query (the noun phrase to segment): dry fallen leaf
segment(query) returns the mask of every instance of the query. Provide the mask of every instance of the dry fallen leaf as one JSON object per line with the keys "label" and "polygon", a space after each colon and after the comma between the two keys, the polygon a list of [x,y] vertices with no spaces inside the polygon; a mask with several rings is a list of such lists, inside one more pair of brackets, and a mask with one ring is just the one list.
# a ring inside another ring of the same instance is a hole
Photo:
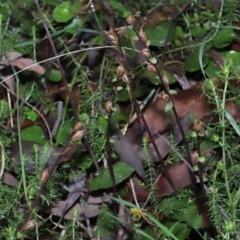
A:
{"label": "dry fallen leaf", "polygon": [[19,181],[10,173],[8,172],[4,172],[3,177],[3,181],[6,185],[11,186],[13,186],[14,187],[19,185]]}
{"label": "dry fallen leaf", "polygon": [[[66,219],[73,219],[74,217],[74,209],[78,211],[78,215],[77,218],[80,222],[81,221],[85,219],[85,215],[83,210],[80,204],[78,203],[76,203],[64,216],[63,218]],[[92,218],[98,216],[101,210],[101,207],[98,205],[87,205],[86,203],[85,207],[86,217],[88,218]],[[56,216],[62,217],[65,210],[66,202],[67,201],[58,201],[56,206],[51,208],[51,214],[55,215]]]}
{"label": "dry fallen leaf", "polygon": [[41,75],[45,74],[46,70],[41,66],[33,61],[32,59],[28,58],[23,58],[21,54],[16,52],[6,52],[3,56],[2,61],[0,61],[0,69],[2,69],[6,67],[11,65],[20,69],[24,69],[26,68],[31,71],[38,73],[40,75]]}

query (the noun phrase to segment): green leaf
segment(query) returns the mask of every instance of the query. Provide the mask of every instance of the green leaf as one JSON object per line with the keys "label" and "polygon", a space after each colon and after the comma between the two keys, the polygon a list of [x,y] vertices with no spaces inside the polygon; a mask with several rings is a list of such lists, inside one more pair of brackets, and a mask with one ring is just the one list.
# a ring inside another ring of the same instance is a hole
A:
{"label": "green leaf", "polygon": [[71,130],[72,130],[74,123],[73,119],[69,119],[71,120],[68,120],[62,123],[61,126],[60,126],[56,136],[56,146],[60,145],[59,144],[63,145],[67,143],[69,139]]}
{"label": "green leaf", "polygon": [[173,84],[173,83],[177,82],[176,78],[169,72],[165,70],[162,71],[165,76],[166,74],[167,79],[168,77],[169,83],[169,84]]}
{"label": "green leaf", "polygon": [[204,70],[206,74],[207,74],[209,78],[212,78],[217,76],[217,72],[219,72],[219,69],[213,60],[210,60],[207,66]]}
{"label": "green leaf", "polygon": [[48,79],[53,82],[58,82],[62,80],[62,76],[59,70],[52,69],[49,74]]}
{"label": "green leaf", "polygon": [[[184,67],[186,71],[191,72],[192,72],[196,71],[200,69],[199,58],[199,52],[197,51],[198,52],[194,52],[189,55],[188,56],[185,63]],[[202,61],[203,65],[204,68],[208,63],[209,61],[209,59],[208,55],[204,54],[203,57]]]}
{"label": "green leaf", "polygon": [[107,120],[103,117],[99,117],[98,120],[98,129],[102,134],[106,134],[107,130],[107,126],[108,124]]}
{"label": "green leaf", "polygon": [[121,90],[117,93],[116,100],[122,102],[129,100],[130,97],[129,94],[128,90],[125,88]]}
{"label": "green leaf", "polygon": [[[151,45],[158,46],[164,46],[167,35],[169,30],[169,26],[170,24],[169,22],[165,22],[165,23],[160,24],[154,27],[144,29],[144,31],[148,39],[151,43]],[[174,38],[175,33],[175,29],[173,28],[170,34],[169,41],[170,42],[172,42]]]}
{"label": "green leaf", "polygon": [[133,58],[136,57],[136,51],[134,51],[134,43],[132,39],[134,37],[136,37],[136,33],[133,29],[129,28],[126,28],[125,31],[125,35],[121,37],[120,36],[120,41],[121,45],[125,47],[124,52],[125,50],[126,54]]}
{"label": "green leaf", "polygon": [[206,30],[200,27],[201,26],[198,26],[194,27],[190,29],[190,34],[191,32],[192,37],[197,37],[195,38],[202,37],[206,34]]}
{"label": "green leaf", "polygon": [[240,137],[240,130],[239,126],[234,119],[230,113],[226,110],[225,111],[225,115],[236,132]]}
{"label": "green leaf", "polygon": [[76,12],[82,7],[83,1],[82,0],[73,1],[76,2],[70,7],[71,11]]}
{"label": "green leaf", "polygon": [[240,70],[240,53],[232,50],[233,51],[228,51],[226,54],[226,58],[227,62],[232,62],[237,69],[238,70]]}
{"label": "green leaf", "polygon": [[136,96],[137,98],[142,97],[148,94],[151,90],[148,86],[141,84],[143,85],[138,86]]}
{"label": "green leaf", "polygon": [[202,216],[198,214],[197,206],[194,204],[195,205],[190,205],[190,206],[184,209],[183,210],[182,212],[175,215],[174,219],[178,220],[182,222],[186,222],[188,226],[191,226],[192,228],[201,229],[202,227]]}
{"label": "green leaf", "polygon": [[69,2],[63,2],[57,6],[53,11],[53,12],[52,16],[55,21],[61,23],[62,23],[66,22],[70,20],[74,17],[74,12],[72,11],[70,7],[71,3]]}
{"label": "green leaf", "polygon": [[110,0],[111,7],[116,11],[114,12],[115,14],[119,13],[123,18],[125,18],[132,14],[133,13],[129,10],[130,9],[125,6],[127,5],[124,5],[120,2],[122,1],[114,0]]}
{"label": "green leaf", "polygon": [[222,29],[218,32],[216,36],[213,40],[213,46],[217,48],[222,48],[228,46],[232,41],[234,37],[235,36],[232,28],[225,28],[223,29]]}
{"label": "green leaf", "polygon": [[122,122],[123,122],[127,123],[129,119],[129,112],[124,109],[121,108],[120,111],[116,111],[112,113],[112,120],[117,123]]}
{"label": "green leaf", "polygon": [[74,18],[71,23],[67,26],[65,28],[66,32],[72,34],[77,34],[80,30],[81,32],[81,27],[84,25],[85,21],[86,20],[75,18]]}
{"label": "green leaf", "polygon": [[[120,183],[129,177],[134,171],[134,169],[128,165],[121,161],[113,165],[113,169],[115,178],[116,185]],[[96,190],[109,188],[113,186],[112,183],[112,181],[110,177],[109,169],[105,169],[107,170],[104,170],[102,176],[97,177],[90,183],[89,187],[91,191],[95,191]]]}
{"label": "green leaf", "polygon": [[21,131],[21,140],[31,141],[36,143],[43,144],[44,144],[49,141],[45,138],[44,133],[41,127],[39,126],[30,126],[32,127],[28,127],[22,130]]}
{"label": "green leaf", "polygon": [[27,117],[27,119],[28,119],[32,121],[36,121],[36,120],[38,117],[37,113],[35,111],[31,110],[26,113]]}
{"label": "green leaf", "polygon": [[91,42],[93,43],[91,44],[102,45],[104,41],[104,36],[102,35],[100,35],[98,36],[94,38],[93,38]]}
{"label": "green leaf", "polygon": [[180,38],[184,37],[184,32],[181,26],[176,26],[175,34],[175,38],[181,37]]}
{"label": "green leaf", "polygon": [[[164,222],[164,226],[165,226],[176,236],[178,240],[186,240],[189,235],[191,231],[191,230],[187,225],[187,224],[179,222],[180,221],[175,222],[171,221],[166,221],[168,222]],[[163,239],[167,236],[165,235],[164,237],[162,236],[164,234],[163,230],[159,230],[158,232],[158,236],[160,236],[161,234],[161,239]]]}

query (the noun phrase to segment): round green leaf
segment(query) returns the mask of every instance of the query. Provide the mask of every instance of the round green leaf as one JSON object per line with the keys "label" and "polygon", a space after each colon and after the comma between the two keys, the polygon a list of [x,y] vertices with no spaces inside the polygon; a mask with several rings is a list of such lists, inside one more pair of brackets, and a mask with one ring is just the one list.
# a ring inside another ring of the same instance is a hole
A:
{"label": "round green leaf", "polygon": [[74,12],[71,10],[70,5],[71,5],[70,2],[63,2],[57,6],[53,11],[53,12],[52,16],[55,21],[61,23],[67,22],[67,21],[71,20],[74,16]]}
{"label": "round green leaf", "polygon": [[231,62],[235,64],[233,65],[237,67],[240,66],[240,53],[235,51],[229,51],[230,52],[227,52],[226,56],[226,60],[229,62]]}
{"label": "round green leaf", "polygon": [[48,79],[53,82],[58,82],[62,80],[62,76],[59,70],[56,70],[52,69],[49,74],[49,75]]}
{"label": "round green leaf", "polygon": [[138,98],[142,97],[148,94],[151,90],[148,86],[144,85],[140,85],[139,87],[138,85],[136,96]]}
{"label": "round green leaf", "polygon": [[32,127],[28,127],[22,130],[21,131],[21,140],[31,141],[36,143],[43,144],[44,144],[49,140],[45,139],[44,133],[41,127],[39,126],[30,126]]}
{"label": "round green leaf", "polygon": [[117,123],[122,122],[128,122],[129,118],[129,112],[124,109],[121,108],[120,111],[116,111],[112,113],[112,120]]}
{"label": "round green leaf", "polygon": [[169,82],[169,84],[172,84],[178,81],[176,79],[170,72],[164,70],[162,71],[164,75],[168,78]]}
{"label": "round green leaf", "polygon": [[31,110],[26,113],[28,119],[32,121],[36,121],[36,120],[38,117],[37,113],[35,111]]}
{"label": "round green leaf", "polygon": [[74,18],[71,23],[67,26],[65,28],[66,32],[71,34],[75,34],[79,32],[79,30],[83,25],[86,22],[82,19],[80,19]]}
{"label": "round green leaf", "polygon": [[122,102],[129,100],[130,96],[129,97],[129,93],[126,88],[121,90],[117,93],[117,98],[116,96],[117,101]]}
{"label": "round green leaf", "polygon": [[[115,181],[116,185],[120,183],[124,180],[128,178],[134,171],[134,169],[128,165],[121,161],[114,164],[113,168],[115,179]],[[110,176],[109,169],[105,169],[107,170],[104,170],[102,176],[97,177],[90,183],[89,187],[91,191],[99,190],[100,189],[104,189],[112,187],[112,181]]]}
{"label": "round green leaf", "polygon": [[[184,67],[186,71],[191,72],[192,72],[196,71],[200,69],[199,58],[199,52],[197,51],[198,52],[194,52],[189,55],[188,56],[185,63]],[[204,54],[203,57],[202,61],[203,65],[204,68],[208,63],[209,61],[209,57],[208,56]]]}
{"label": "round green leaf", "polygon": [[205,72],[208,76],[210,78],[216,77],[217,73],[217,71],[218,73],[220,69],[219,69],[213,60],[210,60],[206,68],[205,67]]}
{"label": "round green leaf", "polygon": [[190,31],[192,36],[193,37],[197,37],[195,38],[202,37],[206,34],[206,30],[200,27],[201,26],[197,26],[193,28],[192,27]]}
{"label": "round green leaf", "polygon": [[175,35],[176,38],[180,37],[179,38],[185,37],[184,36],[184,32],[182,27],[180,26],[176,26]]}
{"label": "round green leaf", "polygon": [[191,205],[184,209],[179,213],[174,216],[174,219],[178,220],[182,222],[186,222],[188,225],[189,226],[193,227],[191,228],[201,229],[202,225],[202,216],[198,214],[197,206],[194,204],[195,205]]}
{"label": "round green leaf", "polygon": [[221,29],[213,40],[213,46],[217,48],[222,48],[228,46],[232,41],[234,37],[235,36],[232,28],[224,28],[226,29]]}
{"label": "round green leaf", "polygon": [[[165,42],[169,29],[169,22],[165,22],[165,23],[160,24],[154,27],[144,29],[144,31],[148,39],[151,43],[151,45],[158,46],[164,46]],[[170,34],[169,41],[170,42],[172,42],[173,39],[175,34],[175,29],[173,28]]]}

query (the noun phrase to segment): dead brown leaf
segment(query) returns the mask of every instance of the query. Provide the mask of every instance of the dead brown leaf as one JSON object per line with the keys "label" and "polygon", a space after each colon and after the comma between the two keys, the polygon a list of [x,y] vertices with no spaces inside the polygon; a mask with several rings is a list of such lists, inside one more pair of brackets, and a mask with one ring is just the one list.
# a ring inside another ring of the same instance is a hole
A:
{"label": "dead brown leaf", "polygon": [[33,61],[32,59],[28,58],[23,58],[21,54],[16,52],[6,52],[3,56],[2,61],[0,61],[0,69],[2,69],[6,67],[11,65],[20,69],[23,69],[28,68],[28,70],[38,73],[40,75],[46,74],[45,73],[46,70],[41,66]]}
{"label": "dead brown leaf", "polygon": [[3,181],[6,185],[14,187],[19,185],[19,181],[10,173],[8,172],[4,172],[3,177]]}
{"label": "dead brown leaf", "polygon": [[[85,206],[86,218],[84,212],[80,204],[78,203],[76,203],[64,216],[63,218],[66,219],[70,219],[70,220],[74,218],[74,211],[76,210],[78,211],[78,215],[77,217],[78,221],[81,221],[87,218],[92,218],[98,216],[101,210],[101,207],[98,205],[90,205],[86,204]],[[50,213],[56,216],[62,217],[64,213],[66,204],[67,204],[66,201],[58,201],[56,206],[52,207]]]}
{"label": "dead brown leaf", "polygon": [[[179,190],[192,184],[191,178],[188,167],[184,162],[178,162],[168,167],[168,171],[174,184],[177,189],[178,190]],[[156,183],[156,192],[159,197],[164,197],[170,194],[174,193],[174,191],[169,182],[164,175],[163,176],[162,174]]]}

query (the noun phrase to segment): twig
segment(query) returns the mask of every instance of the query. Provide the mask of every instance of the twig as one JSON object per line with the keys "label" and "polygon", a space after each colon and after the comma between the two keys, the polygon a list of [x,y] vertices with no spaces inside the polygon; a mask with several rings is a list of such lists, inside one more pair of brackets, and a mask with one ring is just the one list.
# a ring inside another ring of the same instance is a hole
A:
{"label": "twig", "polygon": [[1,181],[4,172],[5,164],[5,153],[4,148],[2,144],[2,142],[0,142],[0,144],[2,155],[1,153],[2,157],[2,159],[1,157],[2,161],[0,173],[0,179]]}
{"label": "twig", "polygon": [[51,132],[53,139],[57,133],[59,127],[61,122],[62,116],[63,103],[62,101],[58,101],[57,106],[57,118],[54,124],[54,126]]}

